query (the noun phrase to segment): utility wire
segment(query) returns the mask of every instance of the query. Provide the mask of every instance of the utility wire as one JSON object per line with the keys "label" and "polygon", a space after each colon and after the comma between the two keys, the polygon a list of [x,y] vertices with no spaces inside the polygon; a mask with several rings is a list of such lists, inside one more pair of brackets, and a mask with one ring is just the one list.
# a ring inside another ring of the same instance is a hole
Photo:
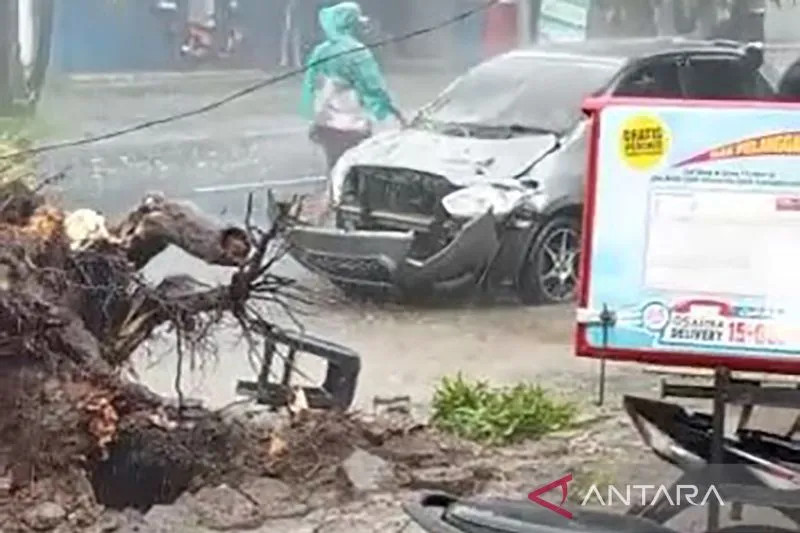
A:
{"label": "utility wire", "polygon": [[440,30],[490,8],[501,0],[488,0],[486,3],[460,13],[437,24],[421,28],[405,34],[384,39],[342,52],[338,53],[306,65],[260,81],[200,107],[160,118],[149,120],[110,132],[95,135],[76,140],[59,142],[22,150],[6,155],[0,156],[0,161],[23,156],[30,156],[65,148],[82,146],[108,140],[161,125],[177,121],[209,112],[257,91],[295,76],[304,73],[310,68],[345,55],[365,50],[370,50],[383,47],[389,44],[403,41]]}

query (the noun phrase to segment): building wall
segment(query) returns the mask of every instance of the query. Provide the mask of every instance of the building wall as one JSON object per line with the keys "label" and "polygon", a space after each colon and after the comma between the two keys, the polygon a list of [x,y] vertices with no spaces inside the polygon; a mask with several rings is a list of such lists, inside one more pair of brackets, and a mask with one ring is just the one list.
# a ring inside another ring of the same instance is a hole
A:
{"label": "building wall", "polygon": [[[154,9],[153,0],[60,0],[57,4],[52,63],[53,70],[64,72],[111,72],[172,69],[187,67],[179,55],[181,35],[179,18]],[[214,66],[273,68],[278,61],[285,0],[239,0],[239,18],[247,41],[235,60]]]}
{"label": "building wall", "polygon": [[795,6],[792,0],[782,0],[782,7],[778,8],[772,2],[768,3],[765,25],[765,30],[768,42],[783,41],[781,42],[792,41],[796,42],[800,41],[800,1]]}
{"label": "building wall", "polygon": [[[155,0],[59,0],[57,5],[52,62],[52,70],[64,72],[111,72],[172,69],[187,67],[178,55],[180,35],[178,16],[171,22],[168,14],[154,9]],[[481,60],[483,33],[487,13],[483,12],[450,26],[381,49],[378,54],[386,59],[403,58],[414,60],[432,59],[465,67]],[[279,63],[281,37],[287,0],[239,0],[239,23],[246,39],[235,60],[217,63],[214,67],[275,68]],[[379,23],[382,37],[404,34],[445,21],[461,12],[484,4],[486,0],[360,0],[366,12]],[[316,16],[312,15],[310,24],[315,24]],[[308,36],[312,40],[319,36]]]}
{"label": "building wall", "polygon": [[53,43],[52,66],[56,71],[79,72],[113,71],[163,68],[171,62],[171,52],[167,34],[160,19],[151,10],[152,3],[148,1],[79,0],[57,1]]}

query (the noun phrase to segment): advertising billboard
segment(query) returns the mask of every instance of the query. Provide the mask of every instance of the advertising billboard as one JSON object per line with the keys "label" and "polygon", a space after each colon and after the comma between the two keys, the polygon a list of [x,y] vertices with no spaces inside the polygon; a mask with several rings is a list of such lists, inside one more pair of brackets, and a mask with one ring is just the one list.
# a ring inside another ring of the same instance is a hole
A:
{"label": "advertising billboard", "polygon": [[724,365],[732,369],[800,373],[800,122],[800,105],[689,102],[681,104],[664,101],[611,100],[590,105],[594,117],[585,212],[579,323],[576,342],[579,355],[693,366]]}

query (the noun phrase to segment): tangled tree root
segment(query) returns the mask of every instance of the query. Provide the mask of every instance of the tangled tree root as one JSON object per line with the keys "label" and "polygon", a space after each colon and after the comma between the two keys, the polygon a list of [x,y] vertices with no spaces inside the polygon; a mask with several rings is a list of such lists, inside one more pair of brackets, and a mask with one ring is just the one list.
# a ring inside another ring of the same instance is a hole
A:
{"label": "tangled tree root", "polygon": [[[293,216],[285,205],[267,232],[249,225],[249,214],[243,228],[221,227],[201,216],[193,207],[150,194],[117,225],[107,225],[101,215],[85,210],[66,214],[16,181],[4,186],[0,180],[0,531],[86,530],[105,508],[147,510],[158,504],[170,503],[186,492],[223,483],[233,487],[246,478],[272,475],[296,486],[343,482],[342,463],[358,447],[384,453],[395,433],[380,431],[344,413],[304,413],[279,431],[257,430],[205,409],[172,402],[125,378],[123,370],[133,354],[162,325],[174,330],[179,359],[185,350],[198,349],[225,317],[232,318],[247,339],[272,334],[277,326],[263,319],[260,304],[274,303],[291,314],[290,303],[307,303],[291,281],[272,274],[271,267],[283,252],[278,238],[285,217]],[[138,272],[170,244],[212,264],[232,267],[229,283],[211,288],[186,276],[172,276],[153,287]]]}
{"label": "tangled tree root", "polygon": [[[103,217],[89,210],[65,213],[15,179],[4,184],[0,179],[0,457],[8,456],[0,465],[0,506],[57,497],[41,487],[60,485],[50,480],[83,479],[84,490],[75,492],[77,499],[96,501],[108,506],[145,508],[173,500],[194,483],[219,481],[240,471],[237,461],[249,447],[244,430],[199,407],[189,412],[123,377],[122,371],[133,353],[163,324],[173,328],[179,352],[199,346],[225,316],[234,318],[247,338],[269,334],[274,326],[262,319],[255,301],[266,300],[289,306],[281,298],[294,298],[291,281],[271,274],[270,267],[282,252],[277,240],[281,218],[266,232],[246,224],[246,229],[220,226],[200,214],[193,206],[150,194],[116,225],[107,225]],[[171,244],[211,264],[232,267],[230,283],[210,288],[186,276],[174,276],[153,287],[139,275],[140,269]],[[10,524],[0,523],[0,531],[12,531],[22,518]],[[64,509],[75,506],[74,498],[61,496]]]}

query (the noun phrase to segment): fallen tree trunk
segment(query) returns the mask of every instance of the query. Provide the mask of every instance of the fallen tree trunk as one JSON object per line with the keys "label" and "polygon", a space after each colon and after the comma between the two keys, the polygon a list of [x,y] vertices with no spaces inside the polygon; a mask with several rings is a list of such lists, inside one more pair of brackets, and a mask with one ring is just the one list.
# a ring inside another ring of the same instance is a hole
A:
{"label": "fallen tree trunk", "polygon": [[[234,317],[247,335],[268,333],[273,326],[263,319],[250,300],[279,299],[293,284],[270,273],[278,225],[269,231],[222,226],[202,216],[193,206],[150,194],[118,224],[109,228],[98,214],[87,211],[65,214],[24,189],[0,190],[0,457],[5,450],[12,459],[8,466],[0,462],[0,478],[8,477],[14,497],[23,498],[44,480],[84,474],[92,480],[93,493],[102,503],[119,507],[134,506],[143,510],[156,503],[170,502],[199,479],[221,480],[239,474],[255,439],[244,428],[224,422],[214,414],[197,407],[191,413],[123,377],[121,370],[133,354],[160,326],[169,324],[175,332],[179,350],[200,343],[213,325],[226,315]],[[210,264],[234,267],[228,284],[211,287],[185,276],[168,277],[155,287],[145,281],[138,271],[171,244]],[[0,530],[14,530],[11,525],[0,523]]]}
{"label": "fallen tree trunk", "polygon": [[162,195],[148,195],[117,227],[111,228],[110,233],[119,240],[119,246],[124,250],[136,269],[140,269],[169,245],[174,245],[209,264],[225,266],[241,266],[246,260],[250,250],[247,232],[237,227],[221,227],[198,212],[194,206],[187,203],[167,201]]}

